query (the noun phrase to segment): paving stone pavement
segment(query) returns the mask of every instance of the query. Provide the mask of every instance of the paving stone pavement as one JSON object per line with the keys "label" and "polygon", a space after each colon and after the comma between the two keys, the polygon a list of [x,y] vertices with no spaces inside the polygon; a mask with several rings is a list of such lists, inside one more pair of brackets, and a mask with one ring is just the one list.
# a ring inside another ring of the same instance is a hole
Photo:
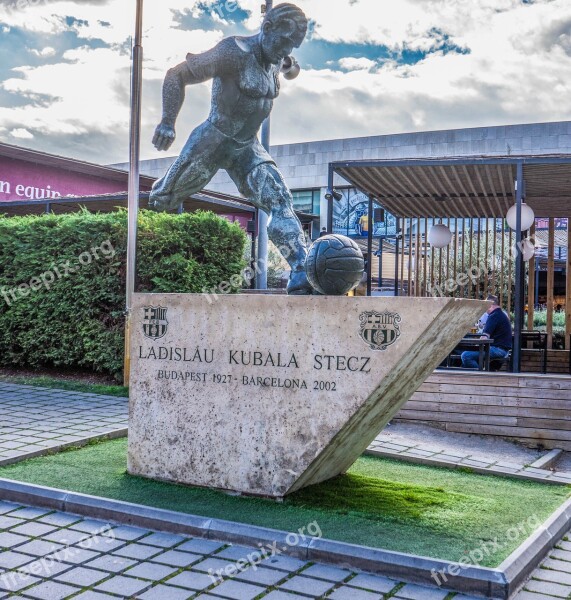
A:
{"label": "paving stone pavement", "polygon": [[[336,600],[478,600],[472,597],[443,590],[399,582],[383,577],[316,564],[281,556],[266,559],[256,568],[248,566],[247,557],[258,550],[210,541],[110,524],[73,515],[0,501],[0,600],[17,597],[33,600],[99,600],[125,598],[148,600],[186,600],[200,597],[233,600],[293,600],[297,598],[329,598]],[[126,431],[128,419],[128,399],[122,398],[0,383],[0,466],[90,439]],[[571,599],[571,537],[566,537],[553,551],[513,600],[540,600]],[[472,460],[469,455],[455,456],[427,446],[402,446],[378,438],[371,447],[387,454],[408,454],[412,457],[440,460],[510,473],[525,471],[525,465],[487,463]],[[208,572],[233,568],[234,576],[213,580]],[[545,478],[558,476],[547,472],[536,474]],[[560,474],[565,481],[571,474]]]}
{"label": "paving stone pavement", "polygon": [[515,596],[513,600],[546,600],[567,599],[571,598],[571,536],[569,535],[563,539],[543,562],[541,566],[533,573],[531,577],[523,587],[522,591]]}
{"label": "paving stone pavement", "polygon": [[[49,452],[71,445],[78,445],[96,437],[127,435],[128,415],[128,399],[124,398],[46,388],[19,385],[0,382],[0,466]],[[460,451],[452,452],[421,444],[401,445],[384,438],[382,432],[369,448],[370,453],[391,457],[402,457],[427,464],[458,465],[505,475],[512,475],[537,480],[546,480],[564,484],[571,484],[571,473],[537,469],[532,466],[499,461],[487,462]]]}
{"label": "paving stone pavement", "polygon": [[335,600],[448,600],[477,600],[440,589],[401,583],[387,578],[304,561],[282,555],[266,557],[256,568],[251,563],[261,558],[257,549],[231,545],[210,540],[194,538],[120,525],[114,525],[65,513],[36,508],[0,501],[0,599],[17,597],[38,600],[99,600],[123,598],[134,598],[144,600],[187,600],[193,598],[224,598],[230,600],[289,600],[315,598],[329,598]]}
{"label": "paving stone pavement", "polygon": [[480,472],[488,472],[494,474],[538,481],[545,481],[565,485],[571,485],[571,472],[557,471],[535,468],[531,465],[526,465],[500,460],[484,460],[480,457],[474,457],[470,454],[460,451],[444,451],[438,447],[420,444],[402,445],[386,439],[386,434],[382,433],[372,442],[367,451],[368,454],[390,458],[404,458],[411,462],[430,465],[440,466],[468,467]]}
{"label": "paving stone pavement", "polygon": [[18,385],[0,382],[0,466],[29,457],[42,454],[64,446],[78,444],[87,439],[109,435],[126,435],[128,416],[128,399],[100,395]]}

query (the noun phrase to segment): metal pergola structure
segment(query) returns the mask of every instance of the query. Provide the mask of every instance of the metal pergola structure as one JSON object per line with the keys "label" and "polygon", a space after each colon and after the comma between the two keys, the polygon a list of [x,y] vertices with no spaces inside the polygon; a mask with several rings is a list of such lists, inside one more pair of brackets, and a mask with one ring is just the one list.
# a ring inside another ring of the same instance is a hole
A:
{"label": "metal pergola structure", "polygon": [[[398,218],[452,219],[485,218],[502,219],[513,205],[517,205],[516,245],[525,236],[521,229],[522,203],[526,202],[535,212],[536,217],[571,218],[571,155],[532,156],[464,157],[429,159],[369,160],[334,162],[329,165],[328,187],[332,191],[337,175],[369,196],[371,209],[373,201]],[[525,302],[525,265],[522,252],[518,249],[515,261],[515,318],[514,371],[521,372],[521,334],[523,329]],[[568,264],[567,273],[567,325],[571,326],[571,287],[570,268]],[[330,197],[328,209],[328,232],[333,231],[333,197]],[[372,210],[369,210],[369,249],[371,249],[373,234]]]}

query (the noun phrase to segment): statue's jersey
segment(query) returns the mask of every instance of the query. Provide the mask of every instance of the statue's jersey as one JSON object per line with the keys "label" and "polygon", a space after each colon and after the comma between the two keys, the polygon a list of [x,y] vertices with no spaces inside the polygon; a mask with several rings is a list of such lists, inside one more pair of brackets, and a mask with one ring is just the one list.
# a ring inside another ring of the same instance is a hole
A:
{"label": "statue's jersey", "polygon": [[258,38],[230,37],[223,40],[211,50],[199,55],[188,54],[186,60],[192,83],[198,83],[213,78],[211,114],[207,120],[225,135],[238,141],[249,141],[255,138],[264,120],[270,115],[274,100],[279,94],[280,89],[279,78],[279,65],[264,65]]}

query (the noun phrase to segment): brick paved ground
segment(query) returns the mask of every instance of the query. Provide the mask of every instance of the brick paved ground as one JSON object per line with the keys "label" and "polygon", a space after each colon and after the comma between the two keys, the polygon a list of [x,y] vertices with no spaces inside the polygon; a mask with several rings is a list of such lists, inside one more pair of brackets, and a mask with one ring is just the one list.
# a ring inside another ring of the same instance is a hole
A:
{"label": "brick paved ground", "polygon": [[387,458],[403,458],[415,463],[439,466],[466,467],[500,475],[511,476],[538,481],[544,481],[556,482],[562,485],[571,485],[571,472],[559,471],[553,471],[542,468],[536,468],[533,464],[527,465],[510,461],[503,460],[499,457],[485,459],[479,456],[475,456],[461,449],[455,450],[448,449],[444,450],[438,446],[419,443],[415,441],[410,444],[396,443],[392,441],[387,433],[383,432],[372,442],[368,449],[369,454]]}
{"label": "brick paved ground", "polygon": [[514,600],[544,600],[567,599],[571,598],[571,538],[568,536],[561,541],[544,562],[540,568],[536,570],[521,592],[515,596]]}
{"label": "brick paved ground", "polygon": [[87,438],[108,435],[119,430],[126,432],[128,416],[128,399],[10,384],[0,382],[0,465],[63,446],[76,444]]}
{"label": "brick paved ground", "polygon": [[[281,557],[266,560],[257,568],[247,567],[235,576],[214,583],[208,574],[209,569],[225,569],[257,550],[209,541],[108,524],[67,514],[0,502],[0,599],[16,597],[39,600],[137,598],[144,600],[184,600],[192,598],[225,598],[229,600],[291,600],[303,598],[329,598],[336,600],[477,600],[469,597],[439,589],[401,583],[389,579]],[[0,383],[0,465],[63,446],[127,429],[128,399]],[[571,599],[571,540],[566,537],[534,574],[514,600],[538,600]],[[406,453],[414,448],[386,448]]]}
{"label": "brick paved ground", "polygon": [[139,598],[143,600],[185,600],[191,598],[223,598],[237,600],[292,600],[304,598],[330,598],[334,600],[381,600],[387,598],[414,600],[476,600],[466,596],[456,595],[434,588],[401,583],[385,578],[303,561],[283,556],[268,558],[257,567],[247,566],[233,578],[213,581],[208,572],[234,565],[257,550],[197,538],[191,539],[176,535],[123,526],[110,526],[105,522],[81,518],[70,514],[0,502],[0,599],[14,596],[38,600],[62,600],[67,597],[82,600],[100,600],[116,598]]}
{"label": "brick paved ground", "polygon": [[[435,588],[402,583],[386,578],[281,556],[266,558],[256,568],[248,564],[248,556],[258,557],[256,549],[118,525],[59,512],[0,501],[0,599],[16,597],[40,600],[135,598],[145,600],[182,600],[198,598],[225,598],[229,600],[292,600],[306,598],[328,598],[339,600],[478,600],[472,597]],[[571,598],[571,542],[567,536],[551,553],[513,600],[549,600]],[[216,577],[216,572],[230,567],[235,575]]]}

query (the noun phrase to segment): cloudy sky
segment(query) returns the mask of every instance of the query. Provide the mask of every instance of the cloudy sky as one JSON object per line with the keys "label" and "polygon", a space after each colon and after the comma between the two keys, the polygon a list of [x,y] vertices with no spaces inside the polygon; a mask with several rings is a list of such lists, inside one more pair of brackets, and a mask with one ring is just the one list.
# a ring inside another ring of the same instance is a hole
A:
{"label": "cloudy sky", "polygon": [[[272,142],[279,143],[390,133],[571,119],[571,2],[567,0],[297,0],[311,20],[310,36],[296,55],[304,70],[294,82],[285,82],[274,112]],[[127,161],[130,75],[130,45],[133,28],[135,0],[0,0],[0,141],[102,163]],[[184,60],[186,53],[205,51],[226,35],[249,35],[259,27],[261,0],[145,0],[143,158],[159,157],[149,141],[161,115],[161,84],[167,68]],[[178,139],[169,154],[177,153],[190,131],[208,114],[210,86],[204,83],[190,89],[177,127]]]}

